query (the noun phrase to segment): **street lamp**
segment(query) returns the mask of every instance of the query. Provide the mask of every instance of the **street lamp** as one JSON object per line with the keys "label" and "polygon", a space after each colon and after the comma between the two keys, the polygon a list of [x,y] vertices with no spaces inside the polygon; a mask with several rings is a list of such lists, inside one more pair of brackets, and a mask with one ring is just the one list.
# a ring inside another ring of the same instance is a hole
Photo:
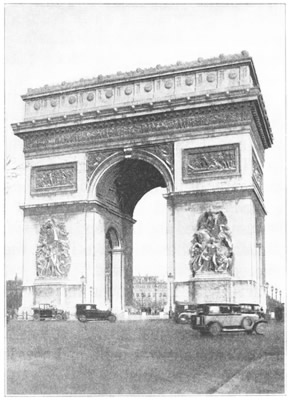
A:
{"label": "street lamp", "polygon": [[277,296],[278,290],[276,287],[275,292],[275,300],[277,300]]}
{"label": "street lamp", "polygon": [[94,287],[90,286],[90,302],[93,303],[93,288]]}
{"label": "street lamp", "polygon": [[265,283],[266,295],[268,296],[269,283],[267,282]]}
{"label": "street lamp", "polygon": [[275,287],[271,286],[271,297],[273,300],[273,292],[274,288]]}
{"label": "street lamp", "polygon": [[84,303],[85,293],[85,277],[82,275],[80,279],[81,280],[81,284],[82,300],[82,304]]}
{"label": "street lamp", "polygon": [[171,273],[168,274],[169,284],[170,293],[169,312],[169,318],[171,318],[172,314],[172,286],[173,274]]}
{"label": "street lamp", "polygon": [[157,278],[155,278],[155,313],[157,309]]}
{"label": "street lamp", "polygon": [[281,304],[281,300],[282,292],[280,289],[279,294],[280,302]]}

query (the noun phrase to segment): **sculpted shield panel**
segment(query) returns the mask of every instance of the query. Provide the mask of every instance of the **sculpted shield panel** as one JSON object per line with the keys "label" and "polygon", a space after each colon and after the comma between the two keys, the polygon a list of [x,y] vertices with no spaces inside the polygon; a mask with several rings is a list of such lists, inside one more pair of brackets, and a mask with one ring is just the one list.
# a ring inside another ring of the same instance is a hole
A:
{"label": "sculpted shield panel", "polygon": [[64,223],[58,222],[52,218],[46,221],[41,227],[39,236],[39,240],[36,252],[36,275],[41,278],[44,277],[57,277],[62,278],[67,276],[70,268],[70,262],[68,234],[66,231]]}
{"label": "sculpted shield panel", "polygon": [[230,273],[231,271],[233,260],[233,250],[231,234],[227,224],[227,218],[221,211],[215,212],[207,211],[199,219],[196,233],[193,236],[192,245],[190,249],[191,260],[190,261],[190,266],[193,276],[195,276],[196,272],[207,272],[211,271],[215,273]]}

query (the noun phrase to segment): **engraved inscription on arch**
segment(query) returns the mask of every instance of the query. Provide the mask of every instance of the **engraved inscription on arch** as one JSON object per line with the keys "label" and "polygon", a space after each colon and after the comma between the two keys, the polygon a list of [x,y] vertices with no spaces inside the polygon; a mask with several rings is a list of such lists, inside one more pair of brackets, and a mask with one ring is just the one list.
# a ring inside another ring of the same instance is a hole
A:
{"label": "engraved inscription on arch", "polygon": [[205,147],[185,149],[183,150],[182,161],[182,175],[183,181],[190,181],[202,178],[216,178],[226,176],[238,175],[240,172],[240,167],[239,144],[232,144],[230,145],[226,145]]}
{"label": "engraved inscription on arch", "polygon": [[36,194],[55,193],[59,191],[77,191],[77,162],[67,163],[50,165],[33,167],[31,170],[31,195]]}

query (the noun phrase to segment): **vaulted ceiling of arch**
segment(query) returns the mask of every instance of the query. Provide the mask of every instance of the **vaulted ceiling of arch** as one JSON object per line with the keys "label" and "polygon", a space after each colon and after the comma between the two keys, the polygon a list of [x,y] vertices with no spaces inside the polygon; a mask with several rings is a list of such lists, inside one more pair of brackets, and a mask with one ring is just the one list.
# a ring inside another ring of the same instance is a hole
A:
{"label": "vaulted ceiling of arch", "polygon": [[157,187],[166,187],[165,182],[160,172],[153,166],[145,161],[133,159],[126,159],[110,168],[104,175],[98,185],[96,195],[102,200],[118,208],[123,213],[133,216],[134,209],[139,200],[149,191]]}

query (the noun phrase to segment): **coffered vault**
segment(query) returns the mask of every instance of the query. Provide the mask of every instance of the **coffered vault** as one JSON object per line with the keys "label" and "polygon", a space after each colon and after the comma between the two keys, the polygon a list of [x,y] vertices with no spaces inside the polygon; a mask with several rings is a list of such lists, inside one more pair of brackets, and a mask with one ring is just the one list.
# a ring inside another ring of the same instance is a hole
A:
{"label": "coffered vault", "polygon": [[26,168],[26,188],[24,210],[24,244],[23,307],[29,308],[35,303],[52,301],[72,311],[82,297],[81,275],[85,277],[85,300],[121,312],[132,302],[132,233],[134,221],[132,217],[135,206],[145,193],[158,186],[166,188],[167,218],[167,256],[168,274],[174,278],[172,301],[250,301],[263,303],[265,299],[264,285],[265,280],[264,217],[263,181],[264,151],[272,145],[273,139],[253,62],[247,51],[241,54],[147,69],[114,75],[28,90],[22,97],[25,103],[25,120],[12,125],[15,134],[23,140]]}

